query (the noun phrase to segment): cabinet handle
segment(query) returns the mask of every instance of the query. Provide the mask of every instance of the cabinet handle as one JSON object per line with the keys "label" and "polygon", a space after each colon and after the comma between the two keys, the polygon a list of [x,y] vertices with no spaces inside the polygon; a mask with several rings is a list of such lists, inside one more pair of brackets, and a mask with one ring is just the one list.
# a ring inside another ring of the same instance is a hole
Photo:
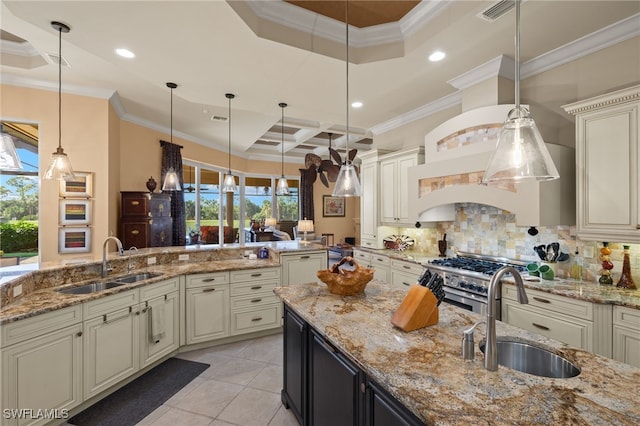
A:
{"label": "cabinet handle", "polygon": [[403,268],[406,269],[411,269],[411,266],[403,265]]}
{"label": "cabinet handle", "polygon": [[138,201],[131,201],[131,205],[136,206],[140,204],[140,202]]}
{"label": "cabinet handle", "polygon": [[77,332],[76,335],[77,337],[81,337],[83,334],[83,332],[81,331]]}
{"label": "cabinet handle", "polygon": [[366,391],[366,386],[364,382],[360,383],[360,389],[361,393],[365,393]]}
{"label": "cabinet handle", "polygon": [[263,274],[261,273],[255,273],[250,275],[252,276],[250,277],[259,277]]}
{"label": "cabinet handle", "polygon": [[211,292],[215,291],[215,288],[210,288],[202,290],[203,293]]}
{"label": "cabinet handle", "polygon": [[251,287],[251,290],[257,290],[262,288],[262,286],[255,286]]}
{"label": "cabinet handle", "polygon": [[640,224],[638,224],[637,226],[636,224],[636,229],[640,229]]}
{"label": "cabinet handle", "polygon": [[[130,315],[131,311],[131,309],[129,312],[125,313],[125,314],[115,318],[112,318],[108,319],[106,314],[103,315],[103,323],[105,324],[109,323],[125,318]],[[135,313],[139,315],[139,311]]]}
{"label": "cabinet handle", "polygon": [[141,232],[138,230],[132,230],[131,233],[133,235],[137,235]]}
{"label": "cabinet handle", "polygon": [[381,262],[385,259],[380,258],[375,259],[380,262]]}
{"label": "cabinet handle", "polygon": [[207,279],[203,279],[202,282],[211,282],[215,281],[215,278],[205,278]]}
{"label": "cabinet handle", "polygon": [[255,299],[251,300],[251,303],[257,303],[262,301],[261,297],[260,299]]}
{"label": "cabinet handle", "polygon": [[411,286],[411,284],[406,282],[402,282],[403,285],[407,286]]}
{"label": "cabinet handle", "polygon": [[550,330],[548,326],[547,328],[546,326],[535,323],[532,323],[533,326],[540,329],[545,330]]}
{"label": "cabinet handle", "polygon": [[539,302],[543,303],[547,303],[548,304],[552,302],[550,301],[549,300],[537,297],[534,296],[533,299]]}
{"label": "cabinet handle", "polygon": [[308,255],[304,255],[306,256],[302,256],[299,258],[304,259],[308,259],[311,257]]}
{"label": "cabinet handle", "polygon": [[264,318],[260,317],[256,317],[258,318],[254,318],[250,321],[254,322],[257,322],[262,320]]}

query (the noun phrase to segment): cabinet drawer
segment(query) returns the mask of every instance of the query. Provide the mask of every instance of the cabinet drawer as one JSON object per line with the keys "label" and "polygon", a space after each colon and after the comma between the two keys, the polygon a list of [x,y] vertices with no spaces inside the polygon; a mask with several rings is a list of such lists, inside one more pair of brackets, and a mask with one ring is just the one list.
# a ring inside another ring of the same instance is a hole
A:
{"label": "cabinet drawer", "polygon": [[235,283],[245,281],[250,281],[270,279],[280,279],[280,267],[275,267],[273,268],[269,268],[255,269],[235,271],[230,272],[230,279],[231,283]]}
{"label": "cabinet drawer", "polygon": [[167,194],[152,194],[149,204],[149,216],[156,218],[158,217],[171,216],[171,196]]}
{"label": "cabinet drawer", "polygon": [[280,302],[280,300],[275,294],[271,293],[272,294],[266,294],[249,297],[239,297],[239,296],[231,298],[231,309],[232,311],[249,308],[254,309],[260,308],[265,305],[268,305]]}
{"label": "cabinet drawer", "polygon": [[59,329],[78,323],[82,321],[82,305],[77,305],[28,318],[3,325],[1,334],[2,338],[0,347],[4,347],[42,335],[47,334]]}
{"label": "cabinet drawer", "polygon": [[403,261],[391,259],[390,264],[391,268],[410,274],[416,274],[416,279],[423,273],[424,269],[423,265]]}
{"label": "cabinet drawer", "polygon": [[360,251],[354,250],[353,252],[353,256],[356,261],[362,265],[365,266],[369,265],[371,260],[371,254],[367,252]]}
{"label": "cabinet drawer", "polygon": [[232,312],[231,319],[231,334],[240,334],[247,333],[259,330],[274,328],[280,327],[281,305],[282,304],[278,303],[263,308],[244,312]]}
{"label": "cabinet drawer", "polygon": [[149,199],[151,195],[143,193],[122,193],[122,201],[121,210],[122,216],[147,216]]}
{"label": "cabinet drawer", "polygon": [[179,279],[177,278],[172,279],[155,283],[140,288],[140,301],[146,301],[156,297],[171,293],[179,290]]}
{"label": "cabinet drawer", "polygon": [[250,282],[237,283],[231,284],[231,296],[239,296],[261,294],[265,293],[269,293],[273,294],[273,289],[279,286],[280,284],[278,280],[264,280],[260,281]]}
{"label": "cabinet drawer", "polygon": [[209,286],[220,284],[225,284],[229,283],[229,272],[218,272],[216,273],[196,274],[187,276],[186,281],[186,288],[200,287]]}
{"label": "cabinet drawer", "polygon": [[370,264],[375,268],[378,267],[389,268],[391,261],[389,257],[377,254],[372,254],[371,256],[371,260]]}
{"label": "cabinet drawer", "polygon": [[377,240],[374,238],[361,238],[361,243],[360,241],[361,246],[369,248],[374,248],[374,249],[378,248]]}
{"label": "cabinet drawer", "polygon": [[[550,311],[573,316],[593,322],[593,308],[591,302],[571,298],[530,289],[526,289],[530,306],[539,308]],[[505,284],[502,287],[502,296],[506,299],[517,300],[515,285]]]}
{"label": "cabinet drawer", "polygon": [[617,325],[631,328],[636,330],[640,330],[640,310],[619,306],[613,306],[613,324]]}
{"label": "cabinet drawer", "polygon": [[509,324],[565,343],[588,351],[592,351],[593,331],[593,326],[591,322],[568,316],[559,314],[550,315],[542,309],[531,309],[522,307],[528,305],[512,304],[508,302],[504,303],[503,314],[503,320]]}
{"label": "cabinet drawer", "polygon": [[83,304],[83,318],[85,321],[92,318],[112,312],[116,310],[134,306],[139,302],[139,292],[137,288],[133,290],[127,291],[111,295],[95,300],[87,302]]}

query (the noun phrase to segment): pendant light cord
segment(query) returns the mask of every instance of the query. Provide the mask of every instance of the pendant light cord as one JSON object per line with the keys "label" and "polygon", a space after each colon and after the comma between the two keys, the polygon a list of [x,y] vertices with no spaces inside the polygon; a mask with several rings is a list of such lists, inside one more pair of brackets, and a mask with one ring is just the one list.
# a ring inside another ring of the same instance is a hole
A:
{"label": "pendant light cord", "polygon": [[61,145],[61,104],[62,104],[61,99],[61,86],[62,60],[61,49],[62,31],[62,27],[60,26],[58,27],[59,35],[59,50],[58,63],[59,61],[58,68],[59,68],[58,83],[59,88],[58,93],[58,120],[59,124],[58,128],[59,132],[58,138],[59,142],[58,147],[58,151],[62,150]]}
{"label": "pendant light cord", "polygon": [[170,142],[173,143],[173,137],[172,139],[173,133],[173,89],[174,88],[170,87]]}
{"label": "pendant light cord", "polygon": [[520,0],[515,0],[516,29],[515,40],[515,101],[516,107],[519,111],[520,107]]}
{"label": "pendant light cord", "polygon": [[286,105],[287,104],[280,103],[282,113],[281,118],[281,174],[283,178],[284,176],[284,109]]}
{"label": "pendant light cord", "polygon": [[229,114],[228,118],[229,122],[228,131],[228,173],[231,174],[231,168],[230,170],[231,160],[231,102],[232,96],[228,95],[227,94],[228,102],[228,106]]}
{"label": "pendant light cord", "polygon": [[349,35],[348,12],[348,0],[345,3],[345,13],[346,35],[346,125],[345,160],[345,164],[350,164],[349,155],[348,143],[349,141]]}

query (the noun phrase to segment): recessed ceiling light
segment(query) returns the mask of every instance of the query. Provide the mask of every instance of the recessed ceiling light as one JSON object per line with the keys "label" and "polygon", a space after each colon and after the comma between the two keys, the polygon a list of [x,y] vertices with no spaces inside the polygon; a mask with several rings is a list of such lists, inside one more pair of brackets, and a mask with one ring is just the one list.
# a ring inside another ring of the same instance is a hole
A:
{"label": "recessed ceiling light", "polygon": [[441,60],[445,58],[446,54],[444,52],[440,51],[435,51],[429,56],[429,60],[433,62],[436,62]]}
{"label": "recessed ceiling light", "polygon": [[114,51],[120,56],[126,58],[134,58],[135,56],[135,54],[129,50],[124,48],[119,48]]}
{"label": "recessed ceiling light", "polygon": [[363,103],[360,101],[355,101],[350,105],[354,108],[359,108],[363,106]]}

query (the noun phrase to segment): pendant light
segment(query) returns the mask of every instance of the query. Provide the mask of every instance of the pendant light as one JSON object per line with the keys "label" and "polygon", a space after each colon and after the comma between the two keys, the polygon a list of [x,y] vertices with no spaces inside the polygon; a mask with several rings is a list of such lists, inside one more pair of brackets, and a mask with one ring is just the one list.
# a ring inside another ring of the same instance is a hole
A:
{"label": "pendant light", "polygon": [[58,72],[58,131],[58,149],[53,153],[48,167],[43,176],[44,180],[74,180],[75,176],[69,160],[61,145],[61,111],[62,107],[61,97],[62,54],[61,49],[62,32],[66,33],[70,32],[70,27],[65,24],[54,21],[50,23],[54,29],[59,32]]}
{"label": "pendant light", "polygon": [[341,197],[359,197],[361,193],[360,181],[355,168],[349,156],[348,142],[349,142],[349,56],[349,35],[348,12],[348,1],[345,1],[345,8],[346,42],[346,140],[345,145],[346,151],[345,160],[341,166],[332,194],[332,196]]}
{"label": "pendant light", "polygon": [[[162,188],[163,191],[181,191],[181,187],[178,176],[176,172],[173,168],[169,168],[165,176]],[[167,82],[166,85],[170,90],[171,95],[170,96],[171,101],[170,102],[170,141],[173,145],[172,133],[173,135],[173,89],[177,88],[177,84],[171,82]]]}
{"label": "pendant light", "polygon": [[186,188],[184,189],[188,192],[191,193],[195,191],[195,186],[194,188],[192,184],[192,180],[193,178],[192,173],[194,166],[186,166],[189,167],[189,186]]}
{"label": "pendant light", "polygon": [[515,107],[510,111],[499,135],[495,151],[493,152],[483,178],[483,183],[498,181],[522,182],[527,181],[545,181],[559,178],[559,174],[547,149],[543,139],[536,125],[527,108],[520,105],[520,0],[515,0],[516,27],[515,48]]}
{"label": "pendant light", "polygon": [[229,129],[228,152],[228,173],[226,174],[223,182],[222,191],[226,193],[232,192],[237,192],[238,190],[235,179],[231,171],[231,100],[235,98],[235,95],[230,93],[225,94],[228,100],[229,108],[228,117]]}
{"label": "pendant light", "polygon": [[0,170],[5,171],[17,171],[23,169],[22,164],[16,150],[15,145],[13,141],[13,136],[7,133],[3,132],[0,135]]}
{"label": "pendant light", "polygon": [[281,120],[281,176],[278,180],[277,184],[276,193],[279,196],[290,195],[290,191],[289,189],[287,180],[284,175],[284,109],[288,105],[285,103],[279,103],[282,113]]}

